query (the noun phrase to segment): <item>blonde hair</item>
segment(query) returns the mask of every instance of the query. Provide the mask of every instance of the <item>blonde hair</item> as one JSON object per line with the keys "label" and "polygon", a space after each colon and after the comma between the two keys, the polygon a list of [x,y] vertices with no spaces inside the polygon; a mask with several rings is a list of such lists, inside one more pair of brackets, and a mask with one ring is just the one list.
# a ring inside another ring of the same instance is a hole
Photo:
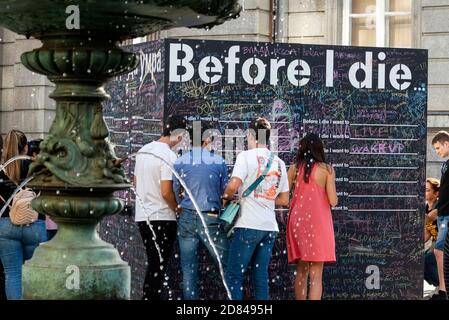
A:
{"label": "blonde hair", "polygon": [[[3,151],[3,157],[2,161],[3,163],[12,158],[21,154],[24,150],[27,144],[27,139],[25,135],[22,131],[16,130],[11,130],[7,135],[5,139],[5,143]],[[7,166],[5,169],[5,172],[9,179],[17,183],[21,180],[21,161],[15,161]]]}
{"label": "blonde hair", "polygon": [[440,181],[438,179],[432,178],[428,178],[427,177],[426,182],[430,184],[434,192],[438,192],[440,187]]}

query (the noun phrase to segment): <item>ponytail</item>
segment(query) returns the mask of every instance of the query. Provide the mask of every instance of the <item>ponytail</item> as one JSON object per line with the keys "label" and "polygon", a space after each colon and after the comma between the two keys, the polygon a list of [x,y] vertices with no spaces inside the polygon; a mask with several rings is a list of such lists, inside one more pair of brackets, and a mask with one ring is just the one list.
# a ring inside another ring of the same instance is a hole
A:
{"label": "ponytail", "polygon": [[0,163],[4,162],[3,161],[2,159],[3,149],[3,139],[1,135],[0,136]]}
{"label": "ponytail", "polygon": [[[24,133],[18,130],[11,130],[7,135],[5,141],[5,146],[3,154],[3,163],[12,158],[21,154],[24,150],[27,143],[26,137]],[[21,174],[21,161],[14,161],[5,168],[5,172],[9,179],[16,183],[20,182]]]}

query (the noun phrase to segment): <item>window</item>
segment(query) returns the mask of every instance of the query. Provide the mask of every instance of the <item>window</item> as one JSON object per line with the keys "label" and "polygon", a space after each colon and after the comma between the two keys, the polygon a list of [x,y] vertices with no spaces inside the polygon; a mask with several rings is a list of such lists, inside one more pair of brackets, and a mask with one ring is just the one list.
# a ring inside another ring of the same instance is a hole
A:
{"label": "window", "polygon": [[412,17],[411,13],[412,7],[412,0],[343,0],[343,18],[342,39],[343,45],[366,46],[393,47],[411,47],[412,43]]}

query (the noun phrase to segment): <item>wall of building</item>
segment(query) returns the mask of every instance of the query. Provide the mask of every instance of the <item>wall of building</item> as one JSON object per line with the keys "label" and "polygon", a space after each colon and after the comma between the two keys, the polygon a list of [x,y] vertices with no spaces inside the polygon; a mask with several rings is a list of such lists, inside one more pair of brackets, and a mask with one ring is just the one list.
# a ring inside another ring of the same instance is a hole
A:
{"label": "wall of building", "polygon": [[440,177],[441,159],[436,155],[430,143],[435,133],[440,130],[445,130],[449,131],[449,21],[447,18],[449,15],[449,1],[445,0],[422,0],[420,23],[420,28],[418,36],[420,39],[420,48],[428,49],[429,59],[429,78],[428,107],[428,141],[427,164],[427,175],[430,177]]}
{"label": "wall of building", "polygon": [[269,42],[272,36],[271,25],[273,22],[273,17],[271,13],[271,0],[240,0],[243,9],[239,18],[224,23],[209,30],[189,28],[176,28],[161,33],[162,37],[167,38],[188,38],[214,40],[228,40],[251,41]]}
{"label": "wall of building", "polygon": [[24,131],[30,139],[39,138],[44,136],[48,132],[55,113],[55,102],[48,97],[53,90],[53,84],[45,77],[41,75],[33,73],[24,67],[20,61],[20,57],[23,52],[32,50],[41,46],[41,42],[34,39],[29,40],[1,27],[0,32],[0,126],[0,133],[4,134],[13,129],[18,129]]}
{"label": "wall of building", "polygon": [[288,0],[288,42],[297,43],[320,44],[329,44],[327,30],[327,23],[326,0],[306,1]]}

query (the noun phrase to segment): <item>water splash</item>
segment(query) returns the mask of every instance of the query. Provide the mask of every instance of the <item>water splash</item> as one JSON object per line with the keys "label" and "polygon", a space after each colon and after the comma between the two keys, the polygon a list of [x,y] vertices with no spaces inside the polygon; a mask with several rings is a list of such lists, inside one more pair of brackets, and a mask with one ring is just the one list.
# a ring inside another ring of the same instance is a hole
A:
{"label": "water splash", "polygon": [[150,221],[150,217],[145,208],[144,203],[140,196],[138,194],[134,187],[133,187],[129,189],[134,193],[134,194],[138,200],[144,211],[144,213],[147,217],[147,222],[151,232],[152,232],[153,237],[155,246],[159,256],[160,263],[162,264],[163,260],[163,259],[160,247],[156,240],[157,237],[152,225],[151,225]]}
{"label": "water splash", "polygon": [[[34,176],[30,176],[30,177],[24,180],[15,190],[11,196],[6,202],[3,206],[0,211],[0,218],[2,215],[13,199],[13,198],[19,191],[22,187],[23,187],[30,181],[34,178]],[[8,165],[16,161],[21,160],[30,160],[31,158],[30,156],[24,155],[19,155],[9,159],[4,163],[0,165],[0,172],[2,171],[6,173],[5,170]]]}
{"label": "water splash", "polygon": [[129,159],[135,157],[139,154],[144,154],[153,156],[166,164],[175,176],[179,181],[189,196],[193,204],[203,226],[205,231],[206,237],[213,250],[214,254],[216,257],[218,262],[220,274],[229,299],[232,300],[231,292],[225,280],[223,268],[220,257],[216,248],[210,236],[208,228],[203,216],[201,215],[201,211],[197,203],[190,190],[185,183],[185,182],[175,170],[171,166],[166,160],[153,153],[149,152],[138,152],[132,154],[127,157]]}
{"label": "water splash", "polygon": [[33,159],[29,156],[25,155],[20,155],[11,158],[4,163],[5,164],[0,164],[0,172],[5,170],[7,166],[15,161],[20,160],[29,160]]}

